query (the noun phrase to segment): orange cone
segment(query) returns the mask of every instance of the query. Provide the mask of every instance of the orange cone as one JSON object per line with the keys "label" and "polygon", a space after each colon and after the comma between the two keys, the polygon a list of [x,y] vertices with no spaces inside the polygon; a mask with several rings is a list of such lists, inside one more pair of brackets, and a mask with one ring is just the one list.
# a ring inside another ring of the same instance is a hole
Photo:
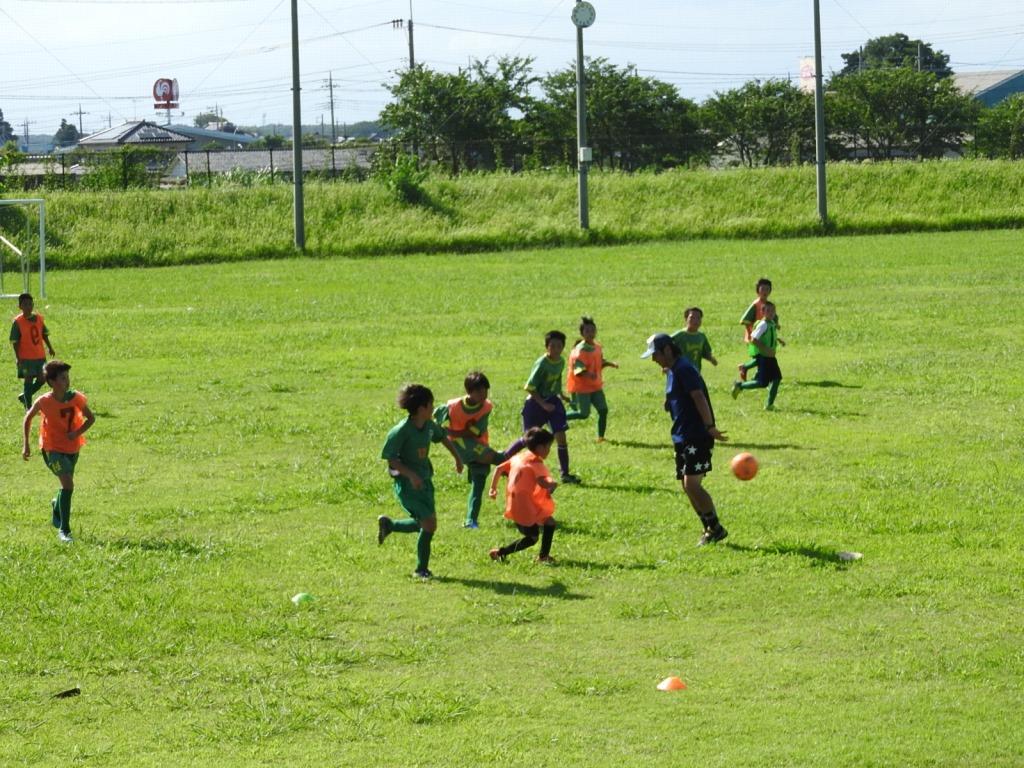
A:
{"label": "orange cone", "polygon": [[657,689],[663,691],[670,691],[685,690],[687,687],[683,681],[678,677],[672,676],[665,679],[657,685]]}

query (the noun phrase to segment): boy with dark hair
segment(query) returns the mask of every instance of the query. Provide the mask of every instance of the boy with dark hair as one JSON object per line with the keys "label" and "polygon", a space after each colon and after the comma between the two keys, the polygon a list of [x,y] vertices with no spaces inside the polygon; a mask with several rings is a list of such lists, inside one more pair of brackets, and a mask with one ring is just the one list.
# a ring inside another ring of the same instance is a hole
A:
{"label": "boy with dark hair", "polygon": [[94,413],[88,408],[86,395],[70,389],[69,371],[72,366],[59,360],[52,360],[43,366],[42,374],[52,391],[40,397],[28,408],[23,421],[23,459],[28,461],[30,456],[29,439],[32,421],[37,414],[41,414],[40,433],[40,450],[45,464],[58,479],[61,486],[51,504],[51,522],[57,530],[60,541],[68,543],[73,541],[70,525],[71,501],[74,488],[74,473],[81,447],[85,444],[84,434],[95,422]]}
{"label": "boy with dark hair", "polygon": [[27,411],[31,405],[33,396],[44,384],[43,367],[46,361],[46,349],[52,358],[56,354],[50,342],[48,331],[42,315],[33,313],[34,303],[33,297],[28,293],[21,293],[18,302],[21,313],[13,318],[9,337],[15,353],[18,378],[23,379],[23,392],[17,397]]}
{"label": "boy with dark hair", "polygon": [[437,528],[432,478],[433,468],[428,455],[431,443],[441,442],[453,455],[457,472],[461,473],[463,465],[457,451],[440,426],[432,419],[433,395],[430,389],[420,384],[408,384],[400,390],[397,404],[408,412],[408,416],[389,431],[381,456],[388,462],[388,470],[393,479],[395,497],[410,519],[396,521],[385,515],[378,516],[378,545],[392,533],[418,533],[416,577],[426,580],[432,578],[429,563],[432,537]]}
{"label": "boy with dark hair", "polygon": [[765,410],[774,410],[774,404],[782,378],[777,359],[777,349],[779,345],[785,346],[784,340],[778,336],[777,330],[775,307],[773,303],[767,302],[764,309],[764,316],[756,325],[751,334],[751,347],[756,350],[755,358],[758,371],[754,381],[735,381],[731,392],[732,398],[736,399],[742,390],[761,388],[769,388]]}
{"label": "boy with dark hair", "polygon": [[533,546],[541,539],[541,549],[537,561],[546,564],[555,564],[549,553],[557,524],[554,518],[554,502],[552,495],[557,485],[551,478],[544,461],[549,454],[554,437],[546,430],[534,427],[526,432],[526,451],[498,466],[492,480],[489,497],[496,498],[499,477],[507,475],[506,502],[505,517],[513,521],[523,536],[520,540],[504,547],[490,549],[489,554],[492,560],[504,560],[508,555]]}
{"label": "boy with dark hair", "polygon": [[650,358],[667,372],[664,409],[673,417],[671,435],[676,457],[676,476],[682,483],[683,489],[703,525],[703,533],[697,545],[702,546],[723,540],[729,534],[719,521],[713,499],[702,486],[703,478],[712,468],[711,459],[715,440],[726,442],[727,436],[716,428],[714,414],[706,386],[700,374],[682,354],[668,334],[658,333],[648,337],[646,350],[640,357]]}
{"label": "boy with dark hair", "polygon": [[521,438],[515,440],[503,454],[498,452],[489,446],[488,419],[494,405],[488,398],[490,384],[486,375],[479,371],[472,371],[465,377],[464,384],[466,396],[448,401],[434,410],[433,417],[438,424],[447,430],[447,436],[456,448],[467,470],[466,475],[470,488],[467,504],[467,516],[463,527],[477,530],[479,512],[487,479],[492,465],[500,464],[522,449],[525,441]]}
{"label": "boy with dark hair", "polygon": [[672,340],[681,351],[682,355],[688,359],[698,371],[701,371],[701,362],[705,359],[717,366],[717,360],[713,355],[711,346],[705,334],[699,331],[702,323],[703,311],[698,307],[689,307],[684,310],[685,328],[671,335]]}
{"label": "boy with dark hair", "polygon": [[545,355],[536,360],[524,389],[529,393],[522,410],[522,418],[524,434],[531,428],[549,425],[556,441],[562,484],[579,484],[579,478],[570,473],[569,455],[566,437],[568,426],[564,404],[570,400],[562,391],[562,378],[566,362],[562,356],[566,340],[565,334],[554,329],[545,335]]}
{"label": "boy with dark hair", "polygon": [[603,369],[607,367],[618,368],[617,364],[604,358],[602,346],[596,342],[596,324],[592,318],[583,316],[579,328],[582,338],[576,344],[570,354],[566,386],[571,398],[571,408],[566,415],[566,421],[589,418],[591,405],[598,413],[597,431],[597,442],[604,442],[607,424],[608,408],[603,389]]}
{"label": "boy with dark hair", "polygon": [[[745,327],[744,342],[748,344],[750,359],[744,363],[738,365],[740,381],[747,381],[747,371],[757,365],[757,350],[755,345],[751,344],[751,336],[754,327],[764,316],[764,310],[773,288],[771,280],[761,277],[757,282],[755,288],[757,297],[746,310],[741,318],[740,323]],[[775,322],[778,328],[778,317]]]}

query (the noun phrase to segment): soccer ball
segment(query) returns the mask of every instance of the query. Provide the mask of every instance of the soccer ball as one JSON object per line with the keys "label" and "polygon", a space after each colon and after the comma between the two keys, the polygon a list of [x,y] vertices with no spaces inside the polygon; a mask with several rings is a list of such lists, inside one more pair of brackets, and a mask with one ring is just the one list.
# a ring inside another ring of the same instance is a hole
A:
{"label": "soccer ball", "polygon": [[744,452],[736,455],[731,462],[731,469],[734,475],[739,479],[743,481],[751,480],[757,474],[759,466],[757,460],[752,454]]}

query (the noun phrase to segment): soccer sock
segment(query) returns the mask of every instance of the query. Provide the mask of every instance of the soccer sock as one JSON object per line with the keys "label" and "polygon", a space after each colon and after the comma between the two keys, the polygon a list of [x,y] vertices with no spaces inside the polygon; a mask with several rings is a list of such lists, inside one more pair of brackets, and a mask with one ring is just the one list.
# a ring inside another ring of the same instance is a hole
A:
{"label": "soccer sock", "polygon": [[555,530],[555,526],[544,525],[542,528],[542,534],[540,556],[545,557],[549,555]]}
{"label": "soccer sock", "polygon": [[471,487],[468,499],[467,510],[467,522],[470,521],[476,522],[478,518],[488,474],[471,471],[470,478]]}
{"label": "soccer sock", "polygon": [[59,494],[58,499],[61,521],[60,530],[66,534],[70,534],[71,498],[73,493],[73,489],[62,489]]}
{"label": "soccer sock", "polygon": [[567,445],[559,445],[557,451],[561,474],[564,476],[569,474],[569,454]]}
{"label": "soccer sock", "polygon": [[417,571],[423,571],[428,569],[429,562],[431,551],[431,541],[434,534],[425,530],[421,530],[417,544]]}
{"label": "soccer sock", "polygon": [[602,411],[598,411],[598,424],[597,428],[599,437],[604,437],[607,425],[608,409]]}
{"label": "soccer sock", "polygon": [[30,408],[32,404],[32,396],[38,388],[34,387],[32,379],[27,378],[24,380],[23,391],[23,399],[26,410]]}
{"label": "soccer sock", "polygon": [[501,463],[502,463],[515,455],[524,448],[526,444],[525,439],[521,437],[513,441],[508,447],[503,454]]}
{"label": "soccer sock", "polygon": [[537,543],[537,539],[525,536],[522,539],[510,545],[508,545],[499,549],[499,555],[503,557],[533,546]]}
{"label": "soccer sock", "polygon": [[756,380],[740,383],[740,390],[747,390],[751,389],[762,388],[766,386],[766,385]]}
{"label": "soccer sock", "polygon": [[38,390],[42,388],[44,381],[41,377],[38,379],[32,380],[31,389],[31,394],[34,395]]}
{"label": "soccer sock", "polygon": [[420,531],[420,527],[419,522],[414,519],[410,518],[409,519],[393,520],[390,525],[391,532],[406,533],[414,533]]}
{"label": "soccer sock", "polygon": [[60,498],[62,493],[62,489],[58,489],[57,493],[51,501],[52,515],[51,521],[54,527],[59,529],[61,524],[60,503]]}
{"label": "soccer sock", "polygon": [[770,386],[768,396],[767,405],[772,406],[776,398],[781,381],[777,379],[772,382]]}

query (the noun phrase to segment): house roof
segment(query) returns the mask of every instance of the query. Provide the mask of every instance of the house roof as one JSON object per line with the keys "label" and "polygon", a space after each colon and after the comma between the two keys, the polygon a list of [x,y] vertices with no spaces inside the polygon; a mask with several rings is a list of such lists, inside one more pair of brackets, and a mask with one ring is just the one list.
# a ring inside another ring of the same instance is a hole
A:
{"label": "house roof", "polygon": [[193,141],[191,137],[170,127],[162,126],[146,121],[129,121],[120,126],[112,127],[85,137],[79,140],[78,145],[86,147],[103,146],[144,145],[156,146],[186,143]]}
{"label": "house roof", "polygon": [[1024,74],[1024,70],[997,70],[993,71],[981,71],[957,73],[954,76],[954,81],[959,90],[965,94],[980,95],[993,89],[1011,79]]}
{"label": "house roof", "polygon": [[191,126],[175,125],[168,127],[178,133],[183,134],[191,139],[198,139],[215,140],[245,145],[255,141],[259,138],[248,134],[238,133],[230,133]]}

